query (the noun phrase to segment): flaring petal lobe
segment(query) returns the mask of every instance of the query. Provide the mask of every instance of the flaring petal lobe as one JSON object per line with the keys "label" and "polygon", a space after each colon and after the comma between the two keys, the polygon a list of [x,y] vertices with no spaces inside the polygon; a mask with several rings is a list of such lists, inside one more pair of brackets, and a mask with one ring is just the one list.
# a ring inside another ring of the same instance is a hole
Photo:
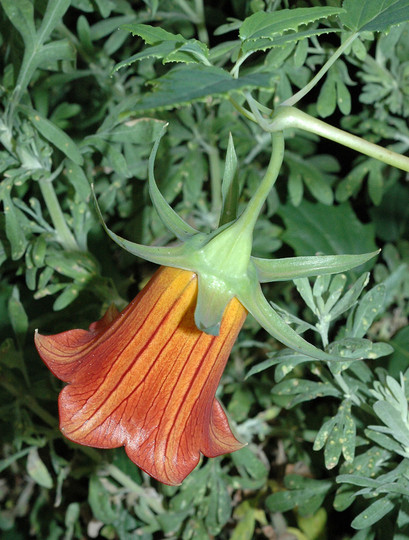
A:
{"label": "flaring petal lobe", "polygon": [[179,484],[197,465],[201,453],[211,458],[243,447],[232,433],[225,412],[214,396],[232,347],[247,314],[245,308],[233,297],[224,313],[219,336],[212,336],[199,331],[194,324],[194,313],[197,297],[197,276],[192,272],[163,266],[122,313],[111,307],[101,320],[91,325],[89,331],[73,330],[52,336],[36,335],[36,344],[39,354],[52,372],[63,381],[70,383],[62,391],[59,398],[60,428],[66,437],[80,444],[102,448],[112,448],[124,445],[129,458],[151,476],[166,484]]}

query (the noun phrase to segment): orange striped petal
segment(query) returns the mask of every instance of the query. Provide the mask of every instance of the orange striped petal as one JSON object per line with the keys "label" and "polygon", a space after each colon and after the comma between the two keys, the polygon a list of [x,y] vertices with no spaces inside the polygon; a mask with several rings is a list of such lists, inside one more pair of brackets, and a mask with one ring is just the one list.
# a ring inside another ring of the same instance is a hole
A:
{"label": "orange striped petal", "polygon": [[193,272],[163,266],[121,314],[111,307],[101,320],[91,325],[89,331],[73,330],[52,336],[36,335],[36,345],[40,355],[49,368],[57,377],[70,384],[63,389],[59,398],[60,428],[66,437],[80,444],[102,448],[112,448],[124,445],[131,460],[153,477],[166,484],[177,485],[197,466],[201,454],[211,457],[234,451],[244,446],[232,433],[225,413],[214,395],[232,347],[248,312],[234,297],[225,310],[219,336],[212,336],[198,330],[193,320],[197,296],[197,277]]}

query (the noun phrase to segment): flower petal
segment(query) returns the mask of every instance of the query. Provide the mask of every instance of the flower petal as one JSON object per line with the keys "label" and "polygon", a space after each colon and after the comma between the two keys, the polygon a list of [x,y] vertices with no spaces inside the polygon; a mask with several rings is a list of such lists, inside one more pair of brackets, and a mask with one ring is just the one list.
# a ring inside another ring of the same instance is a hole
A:
{"label": "flower petal", "polygon": [[111,448],[125,445],[128,456],[140,467],[153,477],[167,484],[179,484],[199,462],[200,452],[210,457],[237,450],[243,446],[231,432],[226,415],[214,396],[231,349],[247,313],[238,300],[232,299],[226,309],[218,337],[199,332],[193,321],[197,295],[197,279],[194,273],[173,268],[161,268],[129,306],[117,317],[113,312],[90,327],[90,331],[74,330],[51,336],[36,335],[37,348],[44,361],[57,377],[71,383],[62,390],[59,400],[60,428],[68,438],[78,443],[101,448]]}

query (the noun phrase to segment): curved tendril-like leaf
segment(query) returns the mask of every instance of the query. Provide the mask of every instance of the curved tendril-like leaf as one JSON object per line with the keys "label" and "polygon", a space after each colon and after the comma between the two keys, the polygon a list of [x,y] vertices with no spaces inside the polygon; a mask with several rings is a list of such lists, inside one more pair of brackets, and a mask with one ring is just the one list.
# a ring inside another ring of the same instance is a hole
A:
{"label": "curved tendril-like leaf", "polygon": [[199,272],[198,277],[198,294],[196,307],[194,316],[196,325],[198,329],[208,334],[216,336],[219,335],[220,327],[225,308],[234,295],[225,285],[224,283],[211,276],[205,276]]}
{"label": "curved tendril-like leaf", "polygon": [[273,281],[291,280],[303,277],[310,277],[320,275],[337,273],[347,271],[366,262],[378,254],[380,250],[363,254],[352,254],[323,256],[319,255],[278,259],[267,259],[252,257],[251,259],[256,269],[258,280],[263,283]]}
{"label": "curved tendril-like leaf", "polygon": [[319,360],[326,361],[345,361],[346,359],[339,356],[331,355],[317,348],[305,340],[290,327],[276,312],[270,305],[264,296],[259,284],[258,283],[251,286],[250,294],[238,295],[238,299],[264,329],[280,342],[292,349],[298,352]]}
{"label": "curved tendril-like leaf", "polygon": [[168,124],[165,124],[162,129],[152,149],[149,160],[148,171],[149,193],[153,204],[160,218],[164,224],[175,236],[181,240],[185,240],[198,232],[198,231],[186,223],[171,207],[166,201],[157,186],[154,174],[154,164],[159,144],[166,130]]}
{"label": "curved tendril-like leaf", "polygon": [[109,229],[105,223],[96,198],[93,185],[91,185],[91,190],[98,215],[103,226],[106,232],[111,239],[121,247],[133,255],[140,257],[146,260],[160,265],[184,268],[183,261],[184,247],[183,245],[168,247],[160,247],[146,246],[126,240]]}

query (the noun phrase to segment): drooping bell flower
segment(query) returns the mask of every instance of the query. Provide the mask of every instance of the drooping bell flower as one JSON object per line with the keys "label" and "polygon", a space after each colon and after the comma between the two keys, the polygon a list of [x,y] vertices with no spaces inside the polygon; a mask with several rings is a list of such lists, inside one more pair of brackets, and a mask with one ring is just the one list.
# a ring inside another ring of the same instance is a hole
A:
{"label": "drooping bell flower", "polygon": [[248,312],[275,338],[296,351],[321,360],[340,359],[317,348],[303,339],[279,316],[263,295],[260,283],[344,271],[365,262],[376,254],[301,257],[275,260],[262,259],[251,256],[253,228],[264,201],[276,179],[283,159],[284,143],[282,133],[274,133],[271,160],[264,179],[242,214],[236,219],[233,193],[238,190],[234,184],[235,156],[233,146],[229,143],[223,187],[222,225],[210,234],[200,233],[182,220],[169,206],[160,193],[154,179],[153,166],[160,138],[155,143],[149,163],[149,185],[151,199],[163,222],[182,242],[172,248],[143,246],[123,239],[104,226],[109,236],[128,252],[163,266],[122,313],[111,307],[101,320],[91,325],[88,331],[78,329],[51,336],[36,334],[35,341],[39,354],[53,373],[68,384],[59,396],[60,428],[67,438],[81,444],[102,448],[125,446],[128,456],[148,474],[166,484],[179,484],[197,464],[201,453],[211,457],[239,449],[243,445],[231,431],[226,414],[214,395],[233,344]]}
{"label": "drooping bell flower", "polygon": [[197,276],[192,272],[163,266],[121,314],[110,308],[103,319],[91,325],[89,331],[74,330],[51,336],[36,335],[36,346],[48,367],[57,377],[70,384],[64,388],[59,397],[60,428],[66,437],[77,443],[100,448],[112,448],[124,445],[128,456],[141,468],[165,484],[179,484],[197,464],[201,453],[211,458],[239,449],[242,445],[231,432],[225,413],[214,395],[233,344],[246,316],[246,311],[236,299],[231,300],[224,313],[219,335],[215,336],[199,331],[193,321],[197,294]]}

